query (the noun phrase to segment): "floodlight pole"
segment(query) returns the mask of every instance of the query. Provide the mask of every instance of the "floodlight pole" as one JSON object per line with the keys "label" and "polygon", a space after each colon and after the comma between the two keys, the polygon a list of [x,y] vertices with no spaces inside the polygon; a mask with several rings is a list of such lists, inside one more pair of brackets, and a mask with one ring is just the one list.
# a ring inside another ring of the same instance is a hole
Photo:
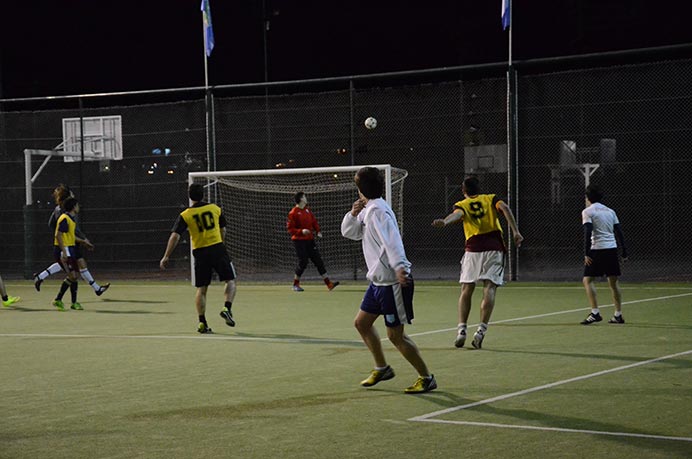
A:
{"label": "floodlight pole", "polygon": [[[507,163],[508,167],[507,184],[507,195],[508,203],[519,225],[518,182],[519,178],[518,163],[518,150],[517,79],[516,70],[513,64],[512,43],[513,22],[512,15],[514,7],[510,4],[509,12],[508,37],[508,62],[506,75],[507,83],[507,99],[506,103],[507,117]],[[518,268],[518,249],[513,245],[510,231],[508,230],[507,237],[509,276],[510,280],[516,280]]]}

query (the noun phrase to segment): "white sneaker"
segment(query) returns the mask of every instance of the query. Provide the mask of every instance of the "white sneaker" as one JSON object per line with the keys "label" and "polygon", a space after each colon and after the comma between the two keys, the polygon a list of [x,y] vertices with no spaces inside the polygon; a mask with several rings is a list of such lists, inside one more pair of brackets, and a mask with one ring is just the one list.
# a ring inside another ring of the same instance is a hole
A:
{"label": "white sneaker", "polygon": [[483,340],[484,338],[484,332],[480,330],[476,331],[473,336],[472,346],[476,349],[481,349]]}
{"label": "white sneaker", "polygon": [[464,346],[466,338],[467,338],[466,330],[464,329],[460,329],[458,333],[454,343],[455,347],[460,348]]}

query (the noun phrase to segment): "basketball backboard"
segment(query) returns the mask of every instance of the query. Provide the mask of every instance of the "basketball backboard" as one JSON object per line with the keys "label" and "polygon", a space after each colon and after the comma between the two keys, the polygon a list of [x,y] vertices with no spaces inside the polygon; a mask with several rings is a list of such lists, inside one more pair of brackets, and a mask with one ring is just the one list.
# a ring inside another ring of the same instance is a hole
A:
{"label": "basketball backboard", "polygon": [[[83,117],[84,135],[84,159],[88,161],[103,160],[122,160],[122,120],[120,115],[107,116]],[[82,138],[80,118],[66,118],[62,119],[63,139],[63,149],[66,154],[63,158],[65,162],[81,161]]]}

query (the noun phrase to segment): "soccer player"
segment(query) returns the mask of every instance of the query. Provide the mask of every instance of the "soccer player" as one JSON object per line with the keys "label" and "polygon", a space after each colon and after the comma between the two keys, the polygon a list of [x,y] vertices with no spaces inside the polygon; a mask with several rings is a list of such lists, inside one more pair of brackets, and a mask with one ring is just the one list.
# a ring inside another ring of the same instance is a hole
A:
{"label": "soccer player", "polygon": [[236,272],[223,243],[226,231],[226,221],[219,206],[203,201],[204,189],[201,184],[191,184],[189,188],[189,197],[193,204],[179,215],[173,227],[164,255],[160,261],[160,269],[166,269],[171,254],[178,244],[181,236],[187,229],[190,234],[190,240],[193,249],[196,293],[195,302],[199,320],[198,333],[212,333],[212,329],[208,325],[205,315],[206,307],[206,294],[212,278],[213,270],[218,274],[220,281],[225,282],[224,294],[225,298],[225,304],[220,314],[228,326],[232,327],[236,325],[231,309],[236,292]]}
{"label": "soccer player", "polygon": [[64,311],[64,304],[62,300],[64,295],[68,289],[71,291],[71,309],[78,310],[84,309],[77,300],[77,288],[73,286],[77,285],[79,269],[77,262],[76,246],[79,239],[75,233],[77,224],[76,217],[79,212],[79,202],[73,197],[68,197],[63,203],[64,212],[58,219],[56,225],[54,245],[54,258],[67,273],[67,277],[63,282],[57,296],[52,304],[60,311]]}
{"label": "soccer player", "polygon": [[472,296],[477,282],[483,281],[483,297],[481,303],[479,327],[474,334],[472,344],[474,348],[481,349],[495,303],[496,289],[504,283],[504,255],[506,251],[503,239],[503,232],[497,215],[501,214],[506,219],[513,236],[514,243],[518,248],[524,239],[519,231],[513,214],[507,204],[494,194],[481,194],[480,182],[476,176],[469,176],[463,181],[462,189],[465,199],[454,204],[453,212],[442,219],[435,219],[432,224],[435,228],[462,221],[466,239],[465,252],[461,261],[461,272],[460,276],[461,292],[458,302],[459,323],[454,344],[459,348],[463,347],[467,337],[467,322],[471,307]]}
{"label": "soccer player", "polygon": [[[88,269],[87,263],[82,254],[81,245],[86,246],[89,250],[93,250],[94,246],[80,229],[77,223],[75,234],[78,242],[75,246],[75,254],[81,277],[88,282],[93,289],[96,295],[100,296],[110,287],[110,283],[100,286],[95,280]],[[53,195],[56,205],[48,221],[48,226],[55,232],[56,225],[59,218],[64,212],[62,204],[67,198],[75,196],[65,184],[60,184],[53,190]],[[43,281],[51,275],[60,272],[62,269],[59,263],[54,263],[43,271],[34,274],[34,284],[37,291],[39,291]],[[71,285],[71,289],[77,289],[79,284],[75,283]]]}
{"label": "soccer player", "polygon": [[596,277],[606,276],[611,290],[615,310],[613,316],[607,323],[620,324],[626,323],[622,315],[621,298],[621,292],[618,279],[621,273],[618,257],[618,247],[622,248],[622,259],[626,262],[628,255],[623,233],[616,212],[601,203],[604,194],[598,185],[591,184],[585,189],[585,201],[586,207],[582,212],[582,220],[584,232],[584,266],[583,283],[591,308],[591,312],[580,324],[589,325],[602,320],[598,306],[596,289],[594,283]]}
{"label": "soccer player", "polygon": [[3,280],[0,275],[0,296],[2,299],[2,303],[4,307],[9,307],[20,300],[22,298],[18,297],[10,296],[7,294],[7,290]]}
{"label": "soccer player", "polygon": [[300,191],[295,194],[294,199],[296,204],[291,210],[288,215],[286,227],[294,243],[298,259],[298,263],[295,269],[293,288],[294,291],[301,292],[305,290],[300,286],[300,279],[306,268],[309,258],[313,262],[327,287],[329,291],[333,290],[340,282],[333,282],[329,279],[325,266],[315,242],[315,235],[319,238],[323,237],[318,222],[315,216],[307,206],[308,202],[304,192]]}
{"label": "soccer player", "polygon": [[414,284],[411,275],[411,264],[407,258],[394,213],[382,196],[384,181],[378,169],[374,167],[363,167],[356,173],[355,180],[359,193],[359,199],[354,202],[350,211],[344,216],[341,226],[342,236],[354,240],[362,240],[362,249],[368,269],[367,276],[370,283],[355,319],[355,326],[374,358],[375,366],[369,377],[361,382],[362,386],[369,387],[395,376],[393,369],[387,364],[379,335],[373,324],[381,314],[384,318],[388,338],[408,362],[415,368],[419,375],[414,384],[405,389],[405,393],[412,394],[428,392],[438,387],[434,375],[430,373],[415,343],[404,331],[404,324],[410,324],[413,318],[413,302]]}

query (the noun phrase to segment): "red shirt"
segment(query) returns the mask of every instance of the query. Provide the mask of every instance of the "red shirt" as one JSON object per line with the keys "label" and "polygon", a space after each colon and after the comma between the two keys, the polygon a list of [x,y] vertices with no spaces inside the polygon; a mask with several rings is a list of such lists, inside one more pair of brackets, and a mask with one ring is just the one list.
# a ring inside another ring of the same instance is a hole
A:
{"label": "red shirt", "polygon": [[[289,213],[286,226],[292,240],[314,240],[314,233],[320,232],[320,228],[316,218],[312,212],[306,207],[302,209],[297,206],[294,206]],[[302,229],[307,229],[311,232],[306,235],[302,233]]]}

